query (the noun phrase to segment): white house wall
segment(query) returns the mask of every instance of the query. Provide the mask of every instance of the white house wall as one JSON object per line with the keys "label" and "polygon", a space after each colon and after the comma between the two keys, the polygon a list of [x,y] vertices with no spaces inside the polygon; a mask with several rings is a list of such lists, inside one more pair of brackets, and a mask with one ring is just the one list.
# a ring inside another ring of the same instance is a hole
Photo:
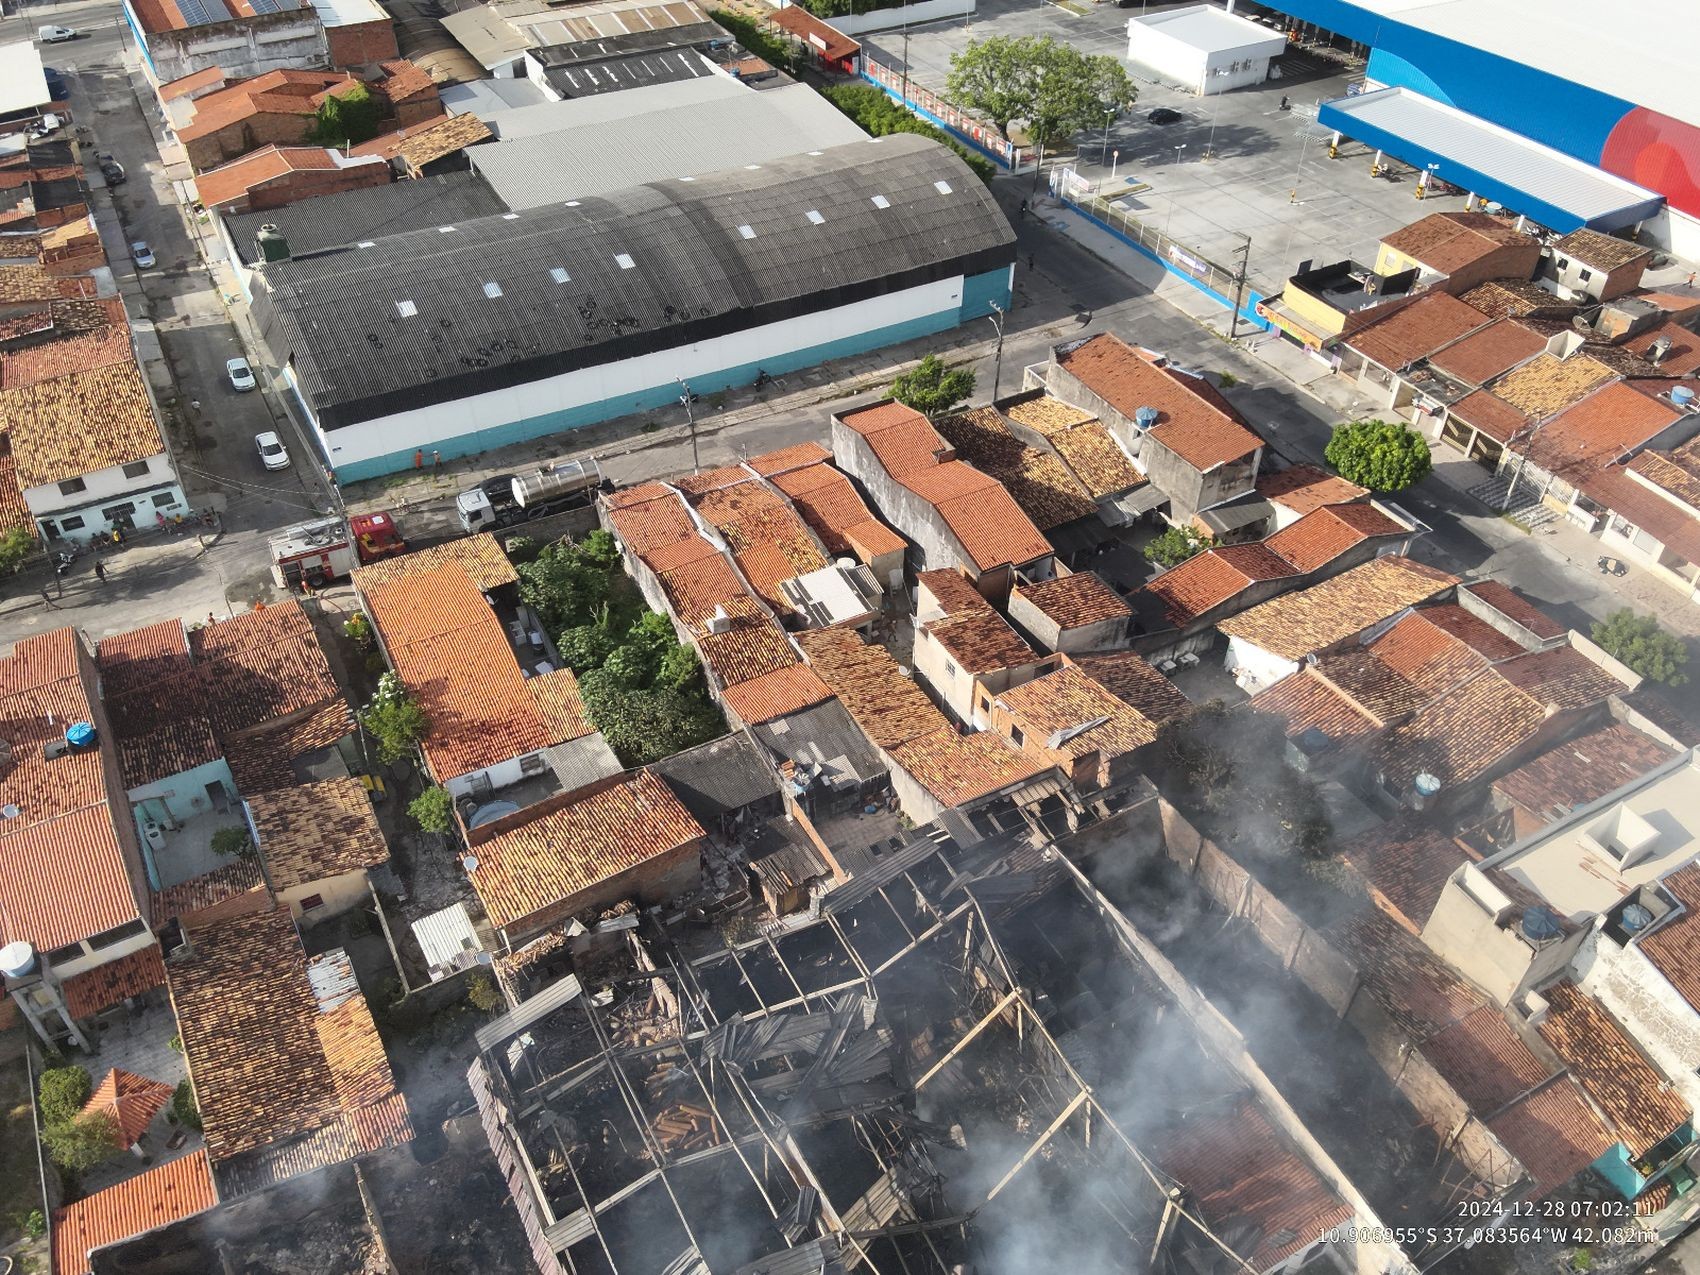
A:
{"label": "white house wall", "polygon": [[[396,453],[443,443],[446,455],[464,455],[518,439],[493,434],[517,423],[602,403],[613,405],[600,419],[620,415],[619,400],[630,400],[629,412],[650,406],[644,395],[679,378],[692,381],[734,368],[779,361],[784,355],[946,315],[952,327],[963,302],[964,278],[958,276],[688,345],[580,370],[380,418],[319,434],[332,468],[338,471]],[[485,430],[494,432],[485,440],[473,438]],[[447,445],[457,439],[466,444],[450,450]]]}
{"label": "white house wall", "polygon": [[[63,495],[57,483],[23,489],[24,503],[39,524],[51,521],[56,529],[63,518],[83,517],[85,526],[64,533],[66,539],[86,540],[111,528],[101,513],[102,508],[127,501],[137,502],[131,519],[137,529],[153,529],[155,509],[169,517],[186,510],[183,494],[169,457],[162,453],[147,459],[148,473],[134,478],[126,478],[121,467],[111,467],[83,475],[84,489],[70,495]],[[169,496],[164,504],[155,504],[154,496]]]}

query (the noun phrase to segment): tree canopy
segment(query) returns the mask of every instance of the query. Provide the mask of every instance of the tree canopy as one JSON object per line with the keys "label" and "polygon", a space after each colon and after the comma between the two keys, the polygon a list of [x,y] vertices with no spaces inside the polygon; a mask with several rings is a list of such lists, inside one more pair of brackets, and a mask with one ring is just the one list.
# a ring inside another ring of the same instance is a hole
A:
{"label": "tree canopy", "polygon": [[1116,57],[1089,55],[1050,36],[998,37],[970,42],[967,48],[953,56],[946,94],[960,107],[988,118],[1007,138],[1011,121],[1023,121],[1031,143],[1042,152],[1086,129],[1100,128],[1135,102],[1138,90]]}
{"label": "tree canopy", "polygon": [[1367,419],[1337,426],[1325,450],[1325,459],[1348,481],[1377,492],[1396,492],[1409,487],[1424,478],[1432,468],[1432,456],[1427,442],[1418,433],[1399,423]]}
{"label": "tree canopy", "polygon": [[1646,679],[1672,686],[1683,685],[1689,680],[1684,668],[1688,658],[1688,648],[1681,638],[1663,629],[1652,617],[1639,615],[1629,608],[1614,611],[1605,620],[1592,624],[1592,640],[1609,654]]}
{"label": "tree canopy", "polygon": [[447,790],[439,786],[433,786],[425,789],[409,803],[408,813],[423,831],[435,833],[448,833],[452,826],[453,801]]}
{"label": "tree canopy", "polygon": [[352,88],[327,96],[318,108],[314,121],[308,128],[306,140],[327,147],[340,147],[358,145],[376,136],[379,130],[381,105],[364,84],[355,84]]}
{"label": "tree canopy", "polygon": [[938,415],[967,400],[973,393],[976,379],[973,372],[966,368],[950,369],[937,355],[927,354],[917,366],[895,378],[890,391],[894,399],[928,416]]}
{"label": "tree canopy", "polygon": [[429,725],[425,713],[393,672],[384,672],[373,697],[359,715],[360,723],[374,739],[380,761],[389,764],[405,759],[424,735]]}
{"label": "tree canopy", "polygon": [[1171,526],[1144,547],[1142,553],[1146,560],[1167,568],[1173,568],[1213,545],[1213,540],[1188,526]]}
{"label": "tree canopy", "polygon": [[0,576],[9,575],[18,569],[35,549],[35,539],[27,528],[17,527],[0,534]]}

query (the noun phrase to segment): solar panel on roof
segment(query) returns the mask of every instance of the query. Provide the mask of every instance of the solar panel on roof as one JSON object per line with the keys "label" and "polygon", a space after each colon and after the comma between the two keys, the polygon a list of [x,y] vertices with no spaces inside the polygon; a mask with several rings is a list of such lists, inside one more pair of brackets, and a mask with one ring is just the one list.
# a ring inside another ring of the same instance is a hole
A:
{"label": "solar panel on roof", "polygon": [[225,20],[228,15],[221,13],[215,18],[209,10],[203,0],[180,0],[177,6],[186,23],[191,26],[210,24],[215,21]]}
{"label": "solar panel on roof", "polygon": [[275,13],[284,11],[284,5],[281,0],[248,0],[255,14]]}

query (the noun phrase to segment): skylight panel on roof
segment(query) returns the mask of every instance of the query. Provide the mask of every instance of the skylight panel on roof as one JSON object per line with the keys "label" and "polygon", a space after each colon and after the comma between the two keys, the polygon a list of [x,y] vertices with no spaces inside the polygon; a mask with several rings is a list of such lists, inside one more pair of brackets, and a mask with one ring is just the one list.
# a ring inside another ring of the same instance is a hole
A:
{"label": "skylight panel on roof", "polygon": [[520,215],[516,213],[510,212],[502,215],[502,219],[507,220],[516,220]]}
{"label": "skylight panel on roof", "polygon": [[934,186],[937,191],[942,194],[949,194],[953,193],[953,189],[946,180],[935,181]]}
{"label": "skylight panel on roof", "polygon": [[756,237],[756,233],[752,226],[746,224],[738,225],[738,230],[741,236],[747,240],[752,240]]}
{"label": "skylight panel on roof", "polygon": [[359,248],[370,248],[375,247],[375,241],[360,241],[355,245]]}
{"label": "skylight panel on roof", "polygon": [[452,226],[443,226],[438,228],[440,233],[451,233],[455,231],[456,227]]}
{"label": "skylight panel on roof", "polygon": [[412,317],[416,316],[418,312],[415,303],[410,300],[403,300],[396,303],[400,317]]}
{"label": "skylight panel on roof", "polygon": [[621,253],[616,253],[615,259],[620,268],[629,270],[635,268],[635,262],[629,254]]}
{"label": "skylight panel on roof", "polygon": [[565,268],[557,266],[552,268],[550,272],[553,280],[558,284],[564,284],[570,281],[570,276]]}
{"label": "skylight panel on roof", "polygon": [[490,299],[495,299],[499,298],[503,295],[503,291],[499,283],[492,281],[488,281],[483,284],[483,291],[485,296]]}
{"label": "skylight panel on roof", "polygon": [[873,196],[871,201],[877,209],[885,209],[891,206],[888,197],[877,194]]}
{"label": "skylight panel on roof", "polygon": [[818,210],[810,210],[805,214],[810,222],[817,225],[824,224],[825,218]]}

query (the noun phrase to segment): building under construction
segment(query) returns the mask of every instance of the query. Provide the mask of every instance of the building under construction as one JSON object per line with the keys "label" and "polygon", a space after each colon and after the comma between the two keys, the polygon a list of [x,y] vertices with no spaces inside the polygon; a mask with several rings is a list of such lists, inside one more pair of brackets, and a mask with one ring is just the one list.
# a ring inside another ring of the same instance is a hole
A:
{"label": "building under construction", "polygon": [[756,933],[658,918],[580,943],[573,968],[480,1030],[469,1084],[544,1275],[847,1275],[1027,1275],[1060,1258],[1085,1275],[1127,1272],[1414,1271],[1398,1248],[1344,1238],[1346,1229],[1377,1226],[1374,1214],[1243,1052],[1210,1047],[1175,969],[1054,849],[961,850],[936,836],[894,851],[821,900],[814,914]]}

